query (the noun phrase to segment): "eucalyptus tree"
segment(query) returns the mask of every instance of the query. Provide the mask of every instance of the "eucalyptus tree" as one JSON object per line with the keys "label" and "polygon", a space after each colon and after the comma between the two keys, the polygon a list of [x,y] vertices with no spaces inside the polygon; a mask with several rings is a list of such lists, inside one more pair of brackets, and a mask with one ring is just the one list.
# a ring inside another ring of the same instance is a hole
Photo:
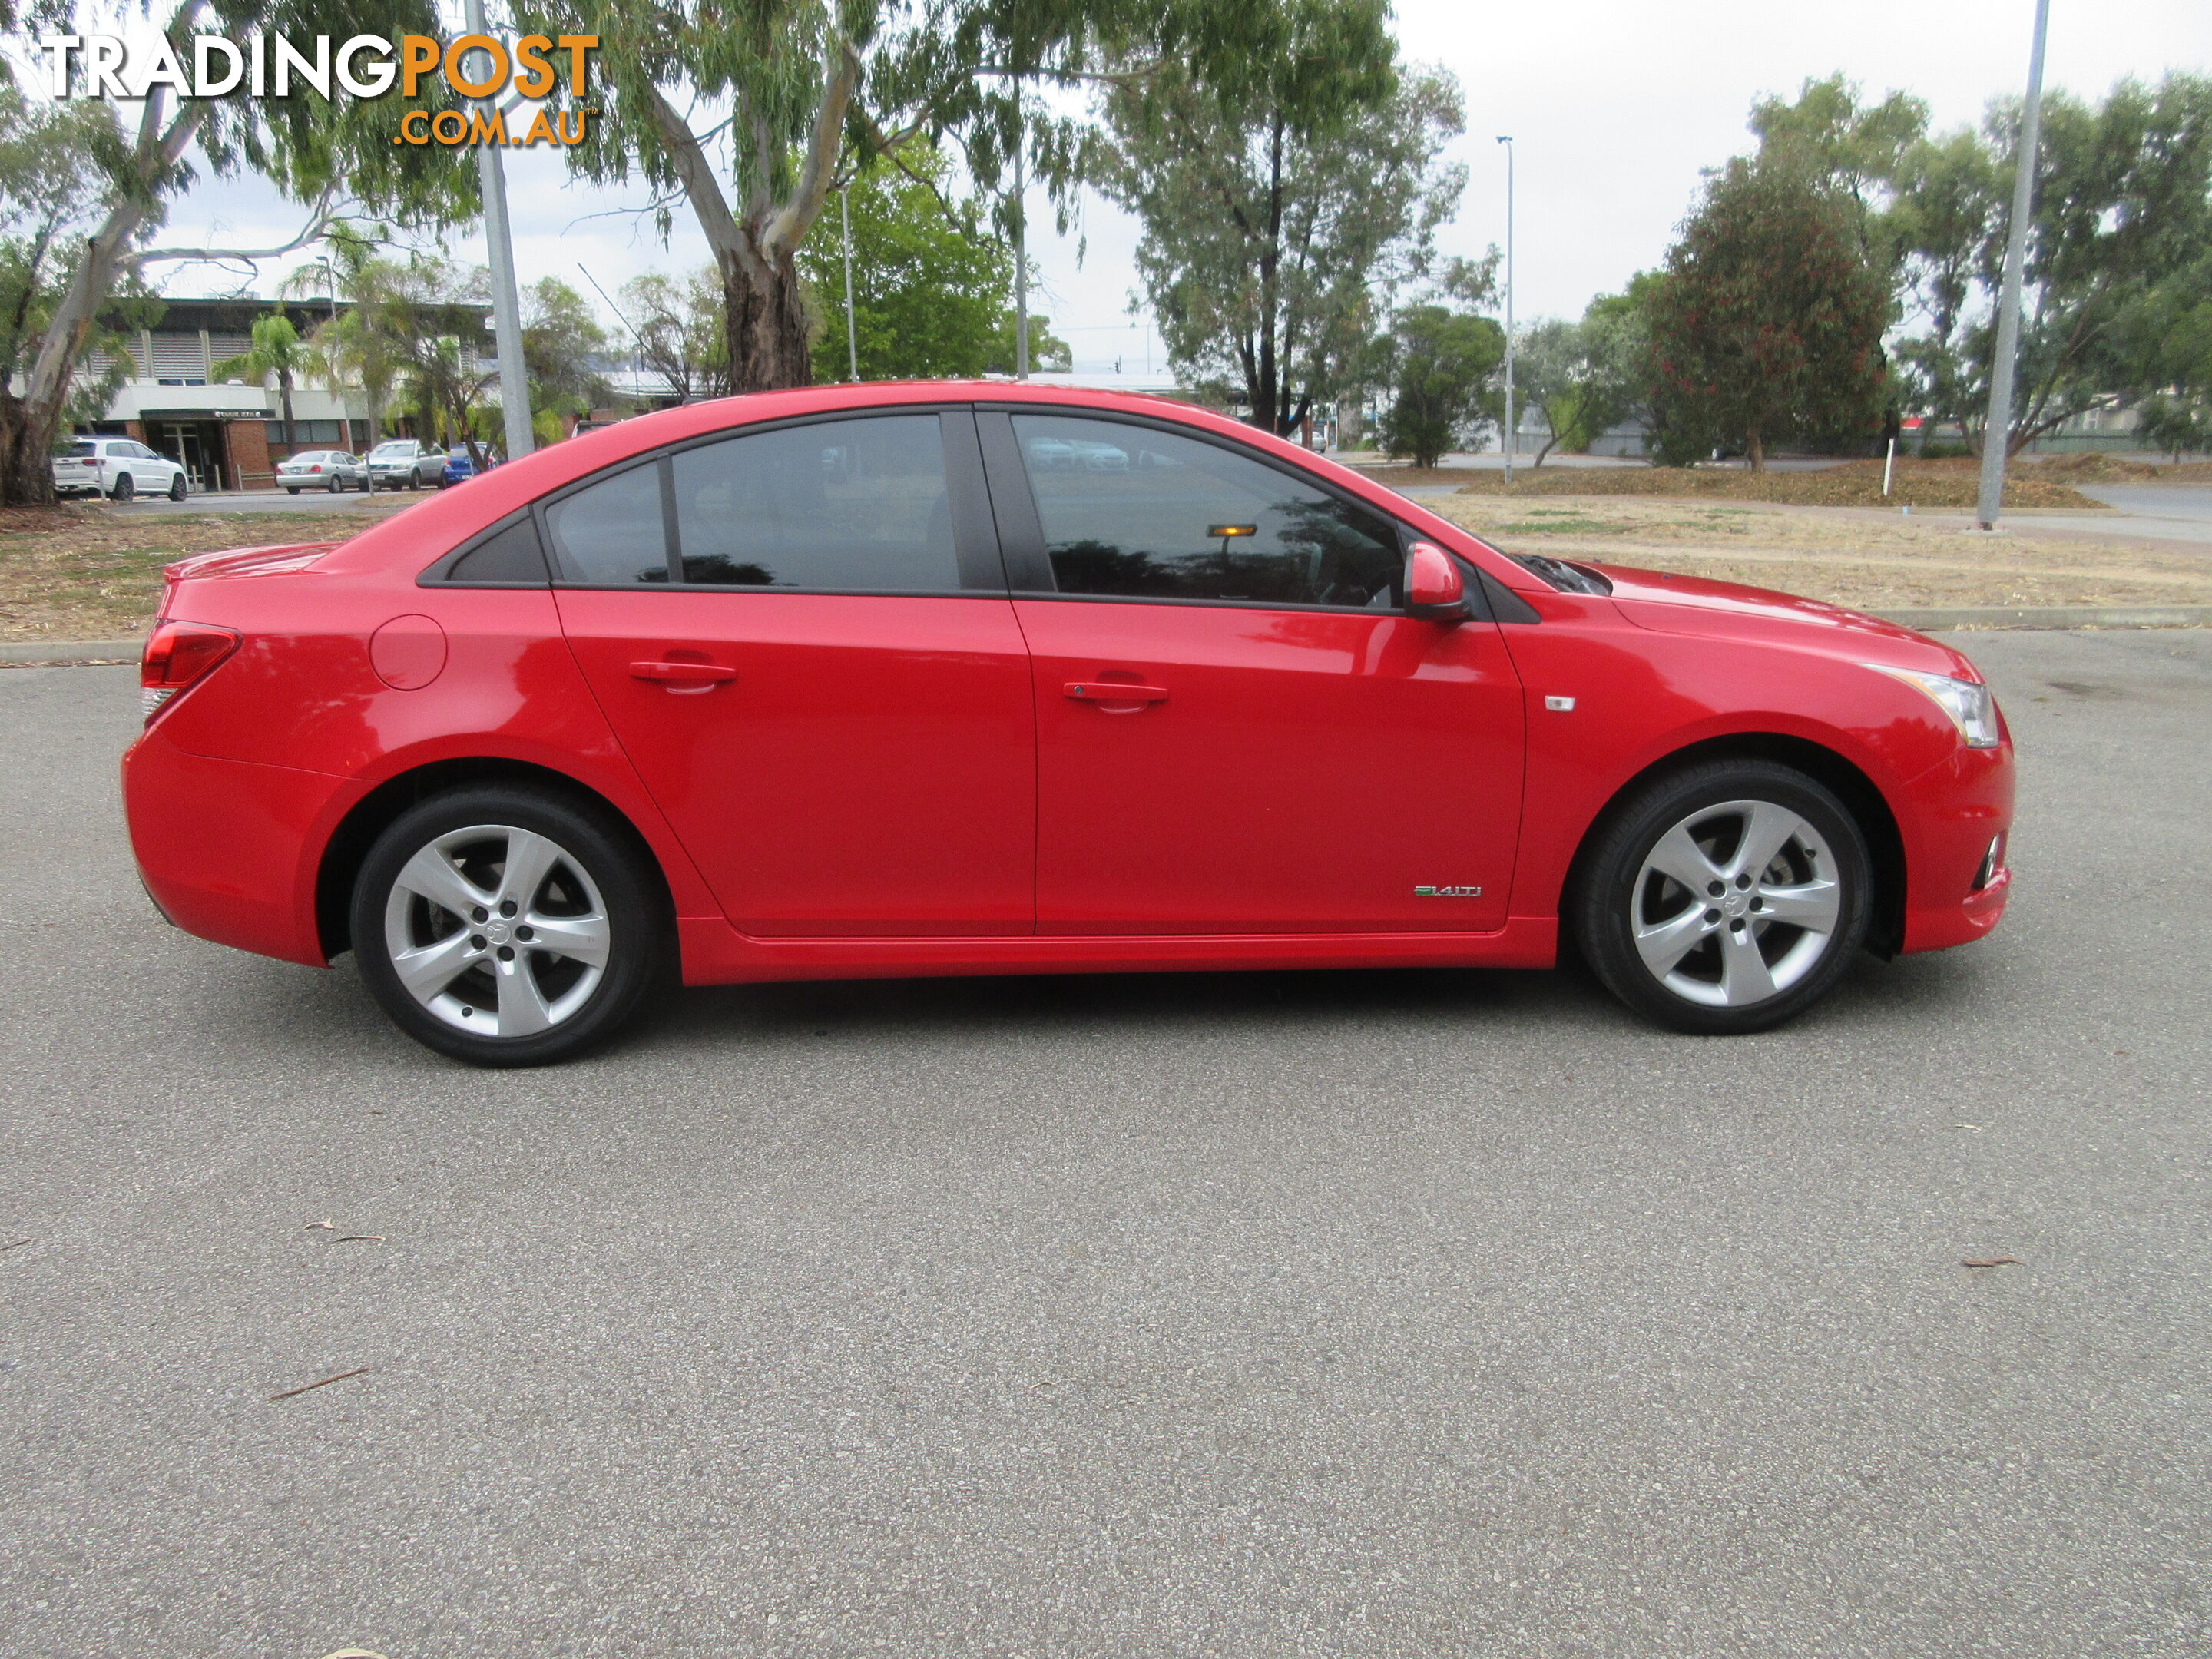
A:
{"label": "eucalyptus tree", "polygon": [[719,272],[713,266],[681,279],[654,270],[630,279],[619,290],[621,317],[631,332],[642,366],[663,375],[679,403],[725,395],[729,392],[729,352]]}
{"label": "eucalyptus tree", "polygon": [[[1139,0],[758,0],[738,9],[702,0],[520,0],[516,17],[526,30],[598,36],[592,140],[566,151],[573,169],[599,181],[643,180],[665,234],[679,204],[689,208],[714,255],[728,342],[730,390],[742,392],[805,384],[811,379],[809,318],[797,254],[833,192],[867,161],[896,155],[916,137],[957,144],[976,185],[994,193],[1019,150],[1036,179],[1065,203],[1087,152],[1081,121],[1043,111],[1024,85],[1077,85],[1097,75],[1102,54],[1225,33],[1213,8]],[[1241,15],[1255,0],[1228,0]]]}
{"label": "eucalyptus tree", "polygon": [[1383,0],[1282,0],[1254,12],[1234,42],[1112,84],[1103,98],[1111,146],[1103,187],[1142,221],[1139,273],[1174,366],[1189,378],[1217,386],[1247,405],[1254,422],[1279,434],[1295,430],[1317,401],[1333,398],[1370,362],[1399,288],[1426,270],[1437,228],[1456,210],[1465,169],[1440,162],[1443,147],[1464,127],[1459,89],[1448,73],[1399,64]]}

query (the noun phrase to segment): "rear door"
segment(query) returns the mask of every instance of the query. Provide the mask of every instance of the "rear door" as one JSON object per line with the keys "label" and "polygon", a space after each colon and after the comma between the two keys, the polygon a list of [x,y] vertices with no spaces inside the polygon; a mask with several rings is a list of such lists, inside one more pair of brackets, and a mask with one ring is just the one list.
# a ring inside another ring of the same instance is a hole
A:
{"label": "rear door", "polygon": [[1519,821],[1525,733],[1520,685],[1494,623],[1479,619],[1449,624],[1407,617],[1401,605],[1405,540],[1397,525],[1285,463],[1164,423],[1026,410],[979,416],[1018,616],[1033,653],[1039,738],[1037,930],[1070,933],[1491,931],[1504,925]]}
{"label": "rear door", "polygon": [[619,738],[738,928],[754,936],[1023,934],[1034,931],[1035,733],[1029,664],[994,541],[970,411],[904,409],[758,428],[685,446],[602,476],[540,507],[560,578],[556,597],[568,639]]}

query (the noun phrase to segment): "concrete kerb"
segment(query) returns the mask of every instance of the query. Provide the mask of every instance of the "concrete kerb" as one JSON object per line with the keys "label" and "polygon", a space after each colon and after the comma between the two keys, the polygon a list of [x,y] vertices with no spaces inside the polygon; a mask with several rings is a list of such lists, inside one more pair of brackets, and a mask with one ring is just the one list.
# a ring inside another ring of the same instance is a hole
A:
{"label": "concrete kerb", "polygon": [[108,665],[135,665],[140,660],[144,642],[143,638],[74,641],[0,641],[0,666]]}
{"label": "concrete kerb", "polygon": [[[2033,629],[2212,628],[2212,605],[2149,606],[1973,607],[1901,609],[1882,612],[1885,619],[1917,629],[1936,631],[1984,629]],[[131,665],[140,660],[143,638],[85,641],[0,641],[0,667]]]}

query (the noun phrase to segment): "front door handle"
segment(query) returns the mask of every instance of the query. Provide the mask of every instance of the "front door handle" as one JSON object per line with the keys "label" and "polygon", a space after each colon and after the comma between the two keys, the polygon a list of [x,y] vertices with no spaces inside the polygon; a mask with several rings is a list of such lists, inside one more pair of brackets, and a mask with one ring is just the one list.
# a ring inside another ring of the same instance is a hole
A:
{"label": "front door handle", "polygon": [[630,662],[628,672],[634,678],[652,682],[696,685],[732,682],[738,678],[737,669],[706,662],[650,660]]}
{"label": "front door handle", "polygon": [[1153,703],[1165,701],[1169,696],[1168,690],[1161,687],[1103,681],[1068,683],[1064,688],[1064,695],[1073,700],[1107,703]]}

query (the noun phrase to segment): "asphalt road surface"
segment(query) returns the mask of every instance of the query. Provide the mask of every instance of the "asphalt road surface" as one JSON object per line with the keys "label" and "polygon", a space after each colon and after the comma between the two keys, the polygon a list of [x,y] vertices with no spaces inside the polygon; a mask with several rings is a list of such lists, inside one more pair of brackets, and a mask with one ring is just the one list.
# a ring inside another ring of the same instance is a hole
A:
{"label": "asphalt road surface", "polygon": [[386,1026],[354,978],[249,958],[167,930],[138,893],[116,815],[112,760],[133,726],[131,676],[96,669],[0,672],[0,1654],[311,1659],[355,1643],[397,1659],[533,1655],[1281,1656],[2201,1656],[2212,1650],[2212,1187],[2207,1155],[2212,968],[2212,633],[1969,635],[2009,709],[2024,757],[2014,914],[1987,945],[1861,970],[1813,1017],[1755,1040],[1690,1040],[1644,1030],[1574,975],[1453,972],[880,983],[690,992],[618,1050],[557,1071],[483,1075],[430,1057]]}

